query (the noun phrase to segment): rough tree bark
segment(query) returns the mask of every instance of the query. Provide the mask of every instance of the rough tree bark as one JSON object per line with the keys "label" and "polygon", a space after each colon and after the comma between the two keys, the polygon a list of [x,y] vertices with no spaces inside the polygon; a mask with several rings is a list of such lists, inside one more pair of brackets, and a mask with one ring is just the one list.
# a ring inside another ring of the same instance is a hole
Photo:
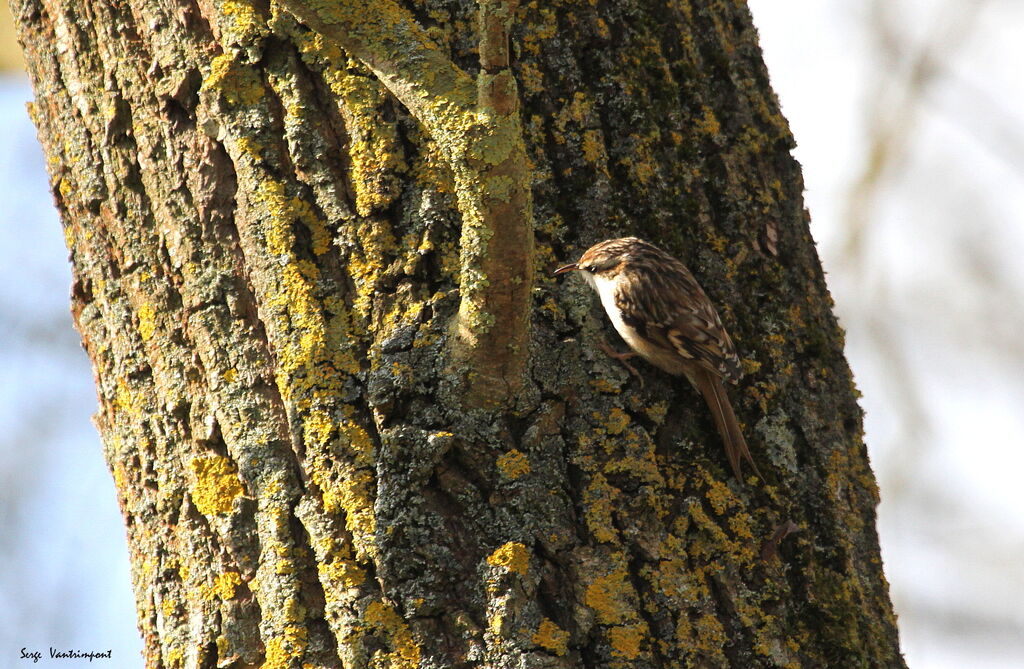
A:
{"label": "rough tree bark", "polygon": [[[125,518],[146,664],[152,667],[903,667],[874,528],[878,495],[862,441],[860,410],[808,225],[792,139],[771,90],[746,4],[698,0],[604,0],[515,3],[501,0],[256,1],[238,0],[11,0],[37,95],[29,110],[38,127],[74,266],[73,315],[95,369],[100,405],[96,420]],[[718,306],[743,358],[746,376],[732,396],[765,481],[732,479],[708,413],[693,390],[647,366],[643,387],[595,347],[611,328],[582,281],[555,282],[546,271],[601,238],[631,233],[654,240],[688,262]],[[800,530],[764,552],[765,540],[789,520]]]}

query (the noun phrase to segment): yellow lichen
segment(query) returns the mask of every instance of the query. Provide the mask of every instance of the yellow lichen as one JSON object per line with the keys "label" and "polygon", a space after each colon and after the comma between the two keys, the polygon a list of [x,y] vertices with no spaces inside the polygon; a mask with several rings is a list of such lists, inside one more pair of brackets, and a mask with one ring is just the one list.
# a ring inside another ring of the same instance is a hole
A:
{"label": "yellow lichen", "polygon": [[722,480],[706,477],[705,481],[707,488],[705,495],[717,515],[722,515],[731,507],[739,507],[741,502],[732,491]]}
{"label": "yellow lichen", "polygon": [[742,540],[746,540],[753,542],[755,537],[752,525],[752,517],[748,514],[743,513],[729,517],[727,523],[730,529],[735,536]]}
{"label": "yellow lichen", "polygon": [[257,160],[260,159],[263,149],[263,145],[259,142],[252,138],[247,136],[237,138],[236,145],[240,152],[245,155]]}
{"label": "yellow lichen", "polygon": [[374,481],[372,473],[368,470],[357,470],[340,477],[326,475],[319,469],[314,469],[312,477],[315,483],[322,489],[325,510],[332,513],[344,513],[346,527],[352,535],[353,544],[358,557],[368,557],[375,553],[375,541],[376,523],[373,508],[373,499]]}
{"label": "yellow lichen", "polygon": [[152,305],[148,304],[144,304],[139,308],[138,315],[139,324],[138,329],[140,335],[144,341],[149,341],[155,332],[156,327],[155,320],[155,311]]}
{"label": "yellow lichen", "polygon": [[365,318],[369,317],[375,294],[378,279],[385,269],[386,252],[398,246],[388,221],[378,218],[360,219],[355,232],[361,243],[359,248],[353,250],[349,257],[348,269],[356,288],[356,294],[353,306],[354,310]]}
{"label": "yellow lichen", "polygon": [[502,475],[509,479],[513,480],[517,479],[531,471],[530,463],[528,457],[523,453],[517,449],[513,449],[498,458],[496,464]]}
{"label": "yellow lichen", "polygon": [[185,654],[183,649],[179,647],[172,647],[167,653],[167,664],[171,667],[178,667],[183,666],[183,662]]}
{"label": "yellow lichen", "polygon": [[608,394],[616,394],[621,392],[621,389],[610,381],[604,378],[599,378],[597,379],[591,379],[589,382],[591,386],[596,392]]}
{"label": "yellow lichen", "polygon": [[113,466],[112,475],[115,483],[115,487],[120,491],[125,491],[125,486],[128,481],[123,463],[120,461],[116,461]]}
{"label": "yellow lichen", "polygon": [[684,604],[691,604],[695,602],[694,593],[691,583],[691,575],[689,567],[686,561],[686,543],[673,534],[669,534],[663,541],[661,547],[661,554],[667,558],[660,561],[650,574],[649,580],[652,587],[676,606]]}
{"label": "yellow lichen", "polygon": [[669,406],[668,402],[663,401],[661,402],[653,402],[644,407],[644,411],[650,420],[652,420],[655,424],[660,425],[662,424],[668,412]]}
{"label": "yellow lichen", "polygon": [[623,165],[629,172],[632,179],[640,186],[646,186],[651,180],[658,173],[657,162],[654,157],[651,146],[646,142],[637,145],[634,150],[634,155],[629,157],[625,157],[619,160],[619,164]]}
{"label": "yellow lichen", "polygon": [[234,500],[245,492],[238,478],[234,464],[227,458],[217,455],[194,458],[190,465],[196,479],[196,484],[191,493],[192,500],[198,510],[205,515],[211,515],[231,512]]}
{"label": "yellow lichen", "polygon": [[361,216],[369,216],[388,207],[399,194],[401,183],[398,176],[408,169],[395,124],[383,121],[383,110],[387,97],[384,87],[378,80],[356,65],[354,71],[347,68],[330,68],[324,71],[325,80],[341,101],[350,143],[348,154],[351,160],[351,183],[354,189],[356,212]]}
{"label": "yellow lichen", "polygon": [[640,653],[641,644],[646,635],[646,625],[642,623],[630,625],[613,627],[608,631],[613,655],[630,660],[636,659]]}
{"label": "yellow lichen", "polygon": [[319,565],[318,570],[321,576],[329,580],[332,587],[325,590],[329,597],[336,595],[335,588],[352,588],[364,584],[366,577],[365,571],[356,564],[354,560],[337,557]]}
{"label": "yellow lichen", "polygon": [[[254,198],[255,202],[264,206],[269,217],[266,233],[267,252],[281,263],[280,279],[281,287],[280,293],[268,301],[268,307],[289,323],[291,336],[278,344],[279,355],[278,386],[287,401],[297,393],[306,397],[316,392],[331,397],[341,387],[338,372],[356,373],[360,365],[348,348],[347,335],[334,329],[344,324],[340,321],[327,322],[317,294],[317,284],[320,279],[319,269],[310,262],[297,260],[292,252],[295,236],[292,228],[294,221],[301,221],[311,233],[315,253],[324,252],[329,244],[329,236],[323,222],[316,216],[307,202],[297,197],[288,197],[283,183],[268,179],[259,182]],[[328,332],[342,340],[328,342]]]}
{"label": "yellow lichen", "polygon": [[704,106],[702,116],[696,120],[696,126],[699,132],[708,135],[718,135],[721,131],[719,122],[713,110],[709,106]]}
{"label": "yellow lichen", "polygon": [[242,582],[240,574],[234,571],[228,571],[216,576],[211,593],[222,600],[226,600],[234,598],[236,594],[236,589]]}
{"label": "yellow lichen", "polygon": [[583,139],[582,148],[585,161],[592,165],[600,165],[604,168],[604,164],[607,160],[602,133],[600,130],[586,130],[583,135]]}
{"label": "yellow lichen", "polygon": [[627,575],[624,568],[619,568],[612,572],[595,578],[588,586],[585,592],[584,603],[596,612],[599,623],[610,625],[617,625],[631,620],[636,617],[636,613],[630,602],[634,593],[633,589],[627,582]]}
{"label": "yellow lichen", "polygon": [[601,418],[602,425],[609,435],[618,435],[622,433],[628,425],[630,421],[630,417],[620,407],[613,407],[606,415]]}
{"label": "yellow lichen", "polygon": [[618,533],[613,522],[612,513],[619,495],[619,490],[608,484],[606,478],[599,473],[594,476],[584,492],[583,498],[584,506],[584,514],[588,528],[598,542],[612,542],[617,539]]}
{"label": "yellow lichen", "polygon": [[248,106],[253,105],[260,101],[264,94],[264,89],[259,77],[251,66],[238,62],[232,54],[224,53],[215,57],[210,64],[210,73],[202,84],[202,90],[218,90],[230,106]]}
{"label": "yellow lichen", "polygon": [[137,414],[140,408],[136,403],[138,399],[137,395],[131,391],[126,380],[120,376],[117,380],[115,396],[113,402],[113,406],[116,411],[132,414]]}
{"label": "yellow lichen", "polygon": [[522,575],[526,575],[529,568],[529,564],[530,554],[526,546],[521,543],[515,542],[509,542],[498,548],[487,558],[487,562],[492,565],[504,567],[510,571]]}
{"label": "yellow lichen", "polygon": [[524,93],[534,95],[543,92],[544,88],[543,86],[544,82],[543,73],[536,66],[531,63],[523,63],[520,67],[519,76],[519,80],[523,87]]}
{"label": "yellow lichen", "polygon": [[420,663],[421,652],[412,635],[407,623],[388,605],[376,601],[370,603],[365,610],[363,618],[366,623],[378,629],[381,637],[388,641],[393,650],[387,654],[380,666],[388,666],[394,669],[417,669]]}
{"label": "yellow lichen", "polygon": [[311,409],[303,422],[303,439],[307,446],[315,444],[318,445],[326,445],[334,431],[335,426],[333,421],[328,413],[320,409]]}
{"label": "yellow lichen", "polygon": [[699,647],[706,653],[720,652],[723,647],[728,640],[723,627],[717,617],[710,613],[702,616],[698,619],[694,625]]}
{"label": "yellow lichen", "polygon": [[[340,424],[341,433],[347,440],[348,449],[355,457],[356,465],[368,466],[373,463],[373,451],[374,447],[372,439],[366,429],[347,417]],[[347,413],[351,414],[351,408],[347,406]]]}
{"label": "yellow lichen", "polygon": [[543,618],[540,623],[537,632],[532,636],[532,641],[541,647],[560,656],[566,655],[568,641],[570,636],[568,632],[563,630],[555,623],[547,618]]}
{"label": "yellow lichen", "polygon": [[487,626],[489,633],[497,638],[503,636],[505,625],[508,619],[507,601],[502,601],[501,604],[488,613]]}
{"label": "yellow lichen", "polygon": [[286,669],[295,665],[295,661],[303,656],[308,643],[308,631],[303,626],[286,624],[283,637],[275,637],[268,640],[266,644],[265,659],[261,669]]}
{"label": "yellow lichen", "polygon": [[221,27],[221,43],[243,45],[250,44],[269,32],[266,23],[252,5],[238,0],[220,0],[219,7],[223,18],[219,23]]}

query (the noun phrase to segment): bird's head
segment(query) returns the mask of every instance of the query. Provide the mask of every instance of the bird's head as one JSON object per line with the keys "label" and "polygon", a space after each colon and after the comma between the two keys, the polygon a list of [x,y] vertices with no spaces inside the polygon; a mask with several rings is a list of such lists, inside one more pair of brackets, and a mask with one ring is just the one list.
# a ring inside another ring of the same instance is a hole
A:
{"label": "bird's head", "polygon": [[638,251],[650,244],[634,237],[607,240],[597,243],[584,252],[578,261],[560,267],[554,271],[553,275],[559,275],[574,271],[581,271],[588,280],[594,275],[606,278],[612,278],[619,273],[623,264],[629,262],[632,256]]}

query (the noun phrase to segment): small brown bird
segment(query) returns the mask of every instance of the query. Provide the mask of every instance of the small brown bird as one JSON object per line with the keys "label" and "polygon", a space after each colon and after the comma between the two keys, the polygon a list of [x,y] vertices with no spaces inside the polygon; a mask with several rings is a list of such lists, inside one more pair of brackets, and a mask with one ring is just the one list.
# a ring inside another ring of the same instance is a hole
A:
{"label": "small brown bird", "polygon": [[638,354],[649,362],[672,375],[685,375],[704,397],[723,441],[727,457],[737,479],[742,480],[741,460],[747,460],[759,476],[722,382],[724,378],[734,383],[742,376],[739,360],[732,342],[710,300],[683,263],[650,243],[634,237],[602,241],[589,248],[578,261],[556,269],[555,276],[577,270],[597,292],[606,311],[617,331],[635,353],[618,354],[614,357],[623,358]]}

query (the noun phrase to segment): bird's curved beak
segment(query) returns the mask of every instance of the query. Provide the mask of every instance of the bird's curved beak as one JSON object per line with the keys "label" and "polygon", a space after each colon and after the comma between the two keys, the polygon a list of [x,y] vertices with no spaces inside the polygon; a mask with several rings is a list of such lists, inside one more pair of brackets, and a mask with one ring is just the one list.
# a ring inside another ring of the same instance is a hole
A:
{"label": "bird's curved beak", "polygon": [[552,273],[556,276],[559,275],[580,269],[577,263],[571,263],[558,268]]}

